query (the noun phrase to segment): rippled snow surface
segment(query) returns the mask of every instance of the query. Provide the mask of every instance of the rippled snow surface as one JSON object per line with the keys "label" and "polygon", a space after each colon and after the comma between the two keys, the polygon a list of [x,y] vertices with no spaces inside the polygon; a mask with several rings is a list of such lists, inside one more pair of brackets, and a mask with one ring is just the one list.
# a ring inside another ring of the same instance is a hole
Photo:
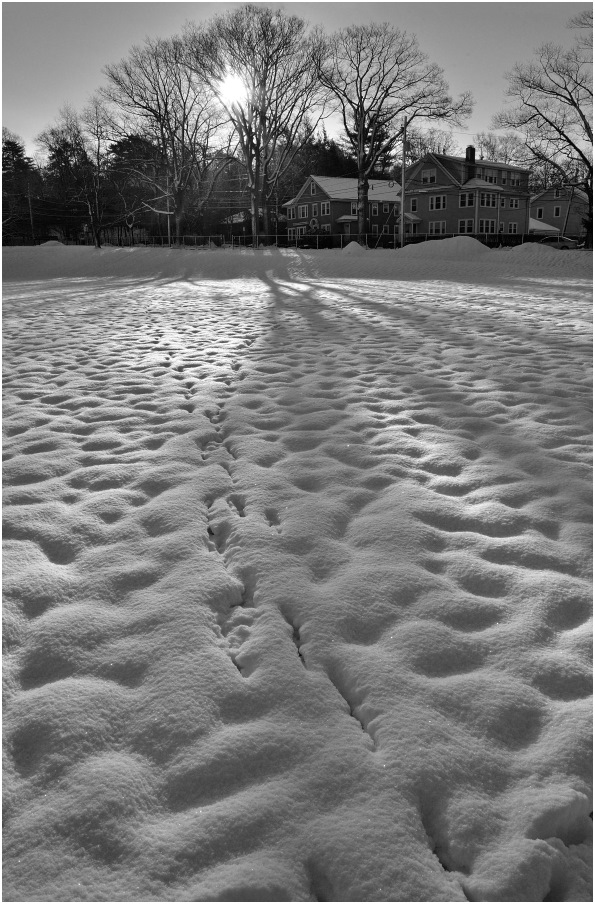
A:
{"label": "rippled snow surface", "polygon": [[48,247],[4,250],[5,900],[110,901],[587,901],[590,894],[590,561],[591,261],[588,253],[535,249],[489,251],[464,237],[402,252],[195,251]]}

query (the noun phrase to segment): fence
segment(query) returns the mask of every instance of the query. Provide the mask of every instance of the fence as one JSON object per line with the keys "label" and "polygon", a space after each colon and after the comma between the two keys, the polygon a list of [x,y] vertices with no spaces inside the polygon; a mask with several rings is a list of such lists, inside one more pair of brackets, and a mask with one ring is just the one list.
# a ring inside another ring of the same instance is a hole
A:
{"label": "fence", "polygon": [[[344,248],[347,244],[360,240],[358,235],[320,233],[297,236],[290,239],[286,236],[260,235],[258,241],[260,245],[275,245],[279,247],[293,247],[299,249],[313,249]],[[544,236],[535,234],[512,234],[492,233],[464,234],[475,239],[489,247],[513,247],[528,242],[540,242]],[[401,247],[400,237],[390,234],[379,234],[368,233],[361,236],[367,247],[373,249],[378,248],[393,249]],[[421,234],[407,234],[405,238],[406,244],[415,244],[427,241],[436,241],[449,238],[460,237],[460,233],[454,233],[437,235]],[[231,248],[254,247],[253,237],[241,237],[237,236],[231,239]],[[578,241],[582,239],[578,236],[565,236]]]}
{"label": "fence", "polygon": [[[241,236],[226,237],[222,234],[204,235],[188,235],[180,237],[180,244],[176,245],[165,236],[145,237],[134,241],[135,246],[155,247],[210,248],[229,248],[234,249],[264,247],[294,248],[308,250],[319,250],[331,248],[341,249],[351,242],[358,241],[357,235],[319,233],[302,235],[290,239],[286,236],[272,235],[260,235],[255,243],[251,237]],[[528,242],[540,242],[544,235],[532,234],[481,234],[465,234],[476,239],[489,247],[511,247]],[[401,247],[399,236],[368,233],[362,236],[368,248],[396,249]],[[29,236],[3,236],[3,245],[38,245],[51,240],[56,241],[56,236],[44,236],[33,239]],[[415,244],[427,241],[434,241],[460,236],[456,233],[439,235],[421,234],[406,234],[406,244]],[[76,240],[58,239],[63,245],[86,245],[91,243],[84,239]],[[584,241],[584,236],[565,236],[577,241]],[[131,243],[123,240],[119,245],[129,247]],[[109,242],[104,242],[104,246],[109,246]]]}

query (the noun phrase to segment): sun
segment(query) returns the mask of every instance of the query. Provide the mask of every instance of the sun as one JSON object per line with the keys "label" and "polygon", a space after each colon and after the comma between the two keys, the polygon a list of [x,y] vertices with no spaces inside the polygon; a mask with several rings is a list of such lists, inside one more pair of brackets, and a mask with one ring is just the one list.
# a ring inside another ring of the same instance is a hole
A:
{"label": "sun", "polygon": [[246,99],[247,93],[247,89],[245,84],[238,74],[228,73],[220,84],[218,93],[221,99],[227,106],[231,106],[235,104],[240,104]]}

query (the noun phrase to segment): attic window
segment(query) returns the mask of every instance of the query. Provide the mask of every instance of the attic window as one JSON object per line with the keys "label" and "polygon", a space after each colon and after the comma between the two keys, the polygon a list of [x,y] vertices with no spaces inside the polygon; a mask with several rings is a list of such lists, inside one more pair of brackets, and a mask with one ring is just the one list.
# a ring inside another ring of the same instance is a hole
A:
{"label": "attic window", "polygon": [[421,177],[422,184],[436,183],[436,168],[432,169],[422,170]]}
{"label": "attic window", "polygon": [[311,195],[314,195],[316,192],[316,185],[313,181],[310,186],[310,191]]}

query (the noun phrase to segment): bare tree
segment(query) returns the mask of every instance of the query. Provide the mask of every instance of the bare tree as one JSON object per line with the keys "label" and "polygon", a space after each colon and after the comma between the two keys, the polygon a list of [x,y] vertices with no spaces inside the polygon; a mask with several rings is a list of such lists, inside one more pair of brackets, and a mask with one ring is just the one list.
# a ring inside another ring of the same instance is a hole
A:
{"label": "bare tree", "polygon": [[429,153],[446,154],[453,154],[458,151],[456,139],[451,131],[435,128],[423,129],[414,127],[407,130],[406,162],[410,165]]}
{"label": "bare tree", "polygon": [[536,51],[534,60],[527,64],[517,64],[507,75],[508,84],[507,95],[515,104],[494,116],[494,128],[513,128],[520,133],[532,160],[539,165],[548,165],[558,172],[558,180],[584,189],[589,201],[588,230],[588,243],[592,242],[593,185],[592,80],[592,13],[588,11],[571,20],[568,26],[582,29],[570,50],[553,43],[544,44]]}
{"label": "bare tree", "polygon": [[262,6],[247,5],[224,15],[215,17],[203,32],[195,26],[187,27],[186,38],[190,65],[208,84],[219,99],[237,135],[240,158],[246,172],[250,199],[252,230],[255,240],[259,233],[259,211],[263,211],[265,235],[269,232],[269,223],[267,201],[303,143],[317,126],[323,112],[321,86],[317,79],[318,35],[308,35],[306,24],[299,18]]}
{"label": "bare tree", "polygon": [[46,178],[54,185],[63,201],[78,206],[88,219],[95,246],[101,247],[101,233],[106,225],[105,218],[107,210],[107,184],[106,175],[108,152],[108,135],[105,109],[98,98],[93,98],[81,115],[68,106],[63,107],[56,123],[38,136],[37,142],[46,152],[48,157],[44,170]]}
{"label": "bare tree", "polygon": [[142,136],[159,148],[161,158],[159,167],[148,168],[144,165],[134,171],[135,178],[143,181],[152,189],[152,196],[144,201],[145,207],[168,218],[168,232],[170,217],[174,217],[176,242],[180,241],[182,224],[190,192],[200,183],[211,163],[214,141],[221,136],[222,119],[205,84],[186,65],[186,55],[180,38],[146,40],[143,47],[133,46],[127,59],[105,68],[109,86],[103,89],[103,95],[125,115],[119,129],[121,135],[125,133]]}
{"label": "bare tree", "polygon": [[366,231],[366,215],[368,196],[368,180],[379,158],[395,147],[403,138],[403,117],[407,117],[408,123],[422,119],[459,121],[471,112],[472,98],[468,92],[454,100],[449,94],[442,70],[436,64],[430,64],[418,46],[417,39],[386,23],[351,27],[339,31],[329,40],[324,57],[320,59],[319,74],[321,82],[332,94],[338,103],[345,133],[358,161],[358,230],[361,242]]}

